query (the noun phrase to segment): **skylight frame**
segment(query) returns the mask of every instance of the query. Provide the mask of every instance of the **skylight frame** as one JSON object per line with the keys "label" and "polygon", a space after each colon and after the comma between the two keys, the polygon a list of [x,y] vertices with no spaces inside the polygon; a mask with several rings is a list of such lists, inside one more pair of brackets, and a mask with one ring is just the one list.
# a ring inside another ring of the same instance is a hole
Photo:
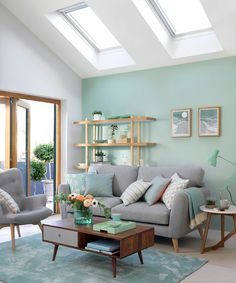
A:
{"label": "skylight frame", "polygon": [[207,28],[203,28],[187,32],[179,32],[181,33],[175,32],[176,30],[168,17],[165,12],[162,8],[158,0],[145,0],[150,7],[151,7],[153,11],[161,20],[165,27],[168,31],[172,37],[179,37],[187,35],[189,35],[212,30],[212,27]]}
{"label": "skylight frame", "polygon": [[70,13],[80,9],[88,8],[89,6],[84,2],[80,2],[80,3],[58,10],[58,12],[62,14],[67,22],[69,24],[76,30],[91,47],[98,53],[115,50],[121,49],[122,48],[121,45],[108,48],[99,48],[99,47],[96,43],[96,42],[82,26],[77,22],[75,24],[75,21],[70,14]]}

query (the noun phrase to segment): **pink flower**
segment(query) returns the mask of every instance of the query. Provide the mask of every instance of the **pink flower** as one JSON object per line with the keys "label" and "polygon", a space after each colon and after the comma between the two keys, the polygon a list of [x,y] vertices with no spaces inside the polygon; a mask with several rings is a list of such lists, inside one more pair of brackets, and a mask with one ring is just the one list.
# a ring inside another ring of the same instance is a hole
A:
{"label": "pink flower", "polygon": [[90,199],[85,199],[83,202],[84,207],[90,207],[92,203]]}

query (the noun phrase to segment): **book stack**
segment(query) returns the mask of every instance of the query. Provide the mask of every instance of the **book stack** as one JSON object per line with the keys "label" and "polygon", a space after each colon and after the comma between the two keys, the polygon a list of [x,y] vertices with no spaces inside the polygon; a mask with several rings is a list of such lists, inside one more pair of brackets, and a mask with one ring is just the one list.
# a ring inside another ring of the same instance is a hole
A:
{"label": "book stack", "polygon": [[87,250],[93,251],[100,252],[110,255],[112,255],[118,253],[120,249],[119,241],[114,240],[110,239],[101,239],[96,241],[90,242],[89,242],[85,248]]}

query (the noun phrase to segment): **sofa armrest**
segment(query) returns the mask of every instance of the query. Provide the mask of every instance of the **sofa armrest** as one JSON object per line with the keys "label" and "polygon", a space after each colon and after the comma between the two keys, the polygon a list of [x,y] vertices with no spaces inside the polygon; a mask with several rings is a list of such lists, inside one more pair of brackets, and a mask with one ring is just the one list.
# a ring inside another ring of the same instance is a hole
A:
{"label": "sofa armrest", "polygon": [[69,184],[60,184],[58,187],[58,193],[70,194],[71,192]]}
{"label": "sofa armrest", "polygon": [[[177,195],[174,200],[173,206],[171,212],[170,211],[169,230],[169,237],[177,239],[182,237],[184,236],[191,231],[190,226],[189,228],[190,223],[189,212],[189,202],[187,194],[186,194],[182,191],[177,194]],[[209,190],[204,187],[200,187],[202,188],[196,188],[197,190],[201,190],[206,198],[210,194]]]}
{"label": "sofa armrest", "polygon": [[45,207],[46,205],[47,198],[46,195],[36,195],[34,196],[26,197],[23,202],[23,209],[35,210],[36,209],[41,207]]}

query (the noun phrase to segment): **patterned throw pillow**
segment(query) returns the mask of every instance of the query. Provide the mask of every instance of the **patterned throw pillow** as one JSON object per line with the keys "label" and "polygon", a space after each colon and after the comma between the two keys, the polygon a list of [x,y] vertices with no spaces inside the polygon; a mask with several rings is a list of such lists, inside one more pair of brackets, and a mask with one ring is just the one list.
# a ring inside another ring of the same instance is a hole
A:
{"label": "patterned throw pillow", "polygon": [[150,182],[144,182],[143,180],[139,180],[129,185],[128,187],[123,193],[120,198],[123,202],[125,206],[126,206],[135,202],[142,197],[151,184]]}
{"label": "patterned throw pillow", "polygon": [[176,196],[178,192],[186,188],[189,182],[189,180],[180,178],[178,174],[176,172],[171,178],[171,182],[170,184],[165,191],[162,197],[162,200],[168,209],[172,209],[173,203]]}
{"label": "patterned throw pillow", "polygon": [[1,189],[0,190],[0,203],[4,205],[8,210],[10,212],[15,214],[19,212],[20,212],[19,206],[18,205],[12,197],[5,191]]}

